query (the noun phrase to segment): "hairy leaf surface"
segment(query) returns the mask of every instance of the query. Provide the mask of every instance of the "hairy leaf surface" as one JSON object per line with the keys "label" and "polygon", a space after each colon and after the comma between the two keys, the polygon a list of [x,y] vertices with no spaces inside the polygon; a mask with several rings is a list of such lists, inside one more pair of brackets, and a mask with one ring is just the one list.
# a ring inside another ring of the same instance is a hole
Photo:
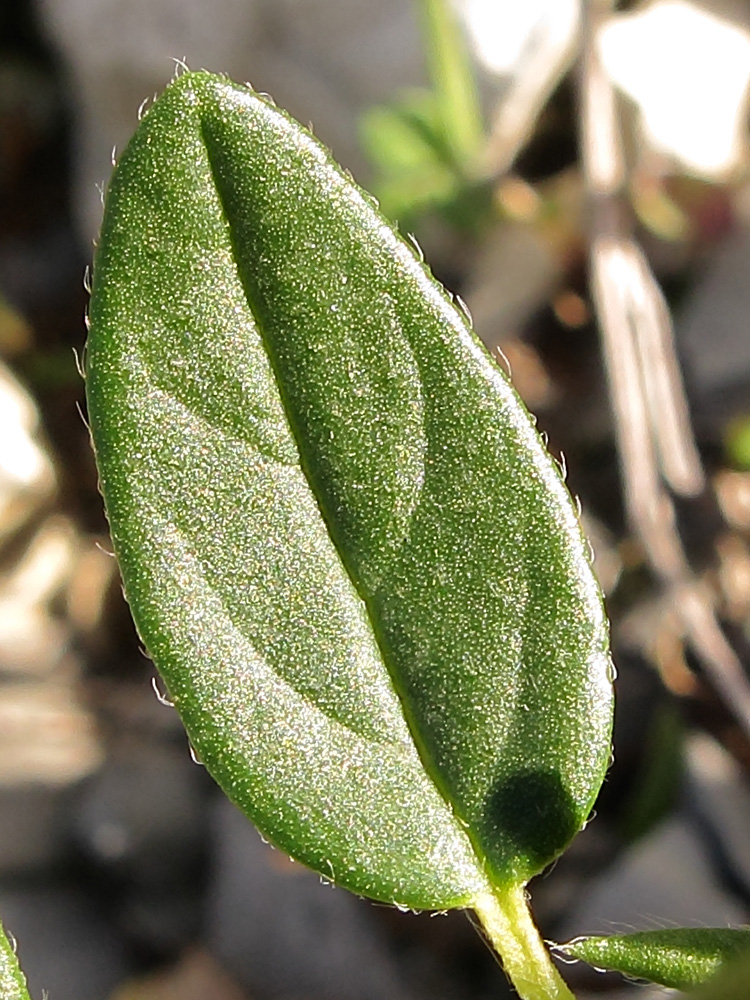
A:
{"label": "hairy leaf surface", "polygon": [[415,907],[468,906],[486,887],[523,883],[560,853],[588,816],[610,756],[611,683],[605,618],[573,504],[522,403],[440,286],[362,192],[309,133],[261,96],[218,77],[196,72],[179,77],[147,113],[112,176],[94,273],[87,389],[92,433],[114,543],[137,628],[164,678],[198,753],[216,779],[275,844],[332,879],[366,895]]}
{"label": "hairy leaf surface", "polygon": [[743,953],[750,953],[750,930],[721,928],[670,928],[660,930],[639,932],[623,935],[584,937],[558,947],[566,954],[600,968],[615,971],[677,989],[687,989],[703,983],[718,971],[723,964]]}
{"label": "hairy leaf surface", "polygon": [[15,953],[1,925],[0,926],[0,1000],[29,1000],[29,996],[25,978],[21,970]]}

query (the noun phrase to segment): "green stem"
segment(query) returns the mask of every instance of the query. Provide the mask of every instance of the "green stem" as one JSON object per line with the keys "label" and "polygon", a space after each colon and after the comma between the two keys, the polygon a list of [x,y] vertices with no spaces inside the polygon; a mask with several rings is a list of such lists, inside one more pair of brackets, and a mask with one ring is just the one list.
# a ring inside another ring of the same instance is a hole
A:
{"label": "green stem", "polygon": [[429,74],[438,102],[444,137],[459,167],[469,167],[480,150],[483,140],[482,118],[472,64],[463,31],[448,0],[420,0],[420,4]]}
{"label": "green stem", "polygon": [[523,886],[514,886],[507,889],[496,889],[494,893],[484,893],[473,902],[473,907],[492,945],[500,957],[505,971],[522,1000],[576,1000],[557,971],[533,921]]}

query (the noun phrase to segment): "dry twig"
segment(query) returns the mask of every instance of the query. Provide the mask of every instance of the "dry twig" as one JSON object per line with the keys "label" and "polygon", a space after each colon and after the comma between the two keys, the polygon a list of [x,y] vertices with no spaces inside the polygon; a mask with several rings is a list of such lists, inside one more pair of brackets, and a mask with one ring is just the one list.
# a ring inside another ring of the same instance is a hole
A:
{"label": "dry twig", "polygon": [[675,509],[667,487],[680,496],[695,496],[706,487],[689,420],[687,403],[676,357],[669,309],[641,249],[634,242],[623,196],[626,174],[614,89],[599,59],[598,32],[614,8],[611,0],[582,0],[581,125],[583,172],[590,203],[590,273],[612,403],[628,516],[652,567],[666,589],[681,620],[684,633],[718,694],[750,737],[750,684],[739,660],[720,628],[711,602],[691,570],[675,525]]}

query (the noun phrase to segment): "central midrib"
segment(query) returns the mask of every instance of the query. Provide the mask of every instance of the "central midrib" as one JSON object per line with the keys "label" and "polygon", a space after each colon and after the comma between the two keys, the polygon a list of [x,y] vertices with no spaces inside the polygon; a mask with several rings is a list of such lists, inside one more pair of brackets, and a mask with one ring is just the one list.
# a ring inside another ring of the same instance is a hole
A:
{"label": "central midrib", "polygon": [[[280,389],[280,380],[274,353],[270,350],[263,324],[244,280],[243,269],[237,256],[232,223],[222,188],[219,172],[215,168],[211,149],[212,143],[206,132],[200,98],[197,116],[211,176],[227,231],[236,271],[245,294],[246,303],[254,321],[273,372],[290,435],[300,458],[300,466],[341,567],[366,609],[368,622],[384,669],[388,676],[416,752],[427,776],[444,802],[454,828],[467,839],[477,860],[477,868],[482,877],[486,880],[490,862],[477,840],[467,819],[463,816],[451,796],[420,735],[397,674],[389,662],[386,643],[379,627],[377,616],[373,614],[371,597],[365,592],[347,564],[338,547],[327,516],[309,475],[303,436],[297,433],[284,394]],[[263,104],[271,111],[275,110],[253,94],[254,99]],[[419,501],[412,515],[419,509]],[[368,207],[363,199],[362,207]]]}

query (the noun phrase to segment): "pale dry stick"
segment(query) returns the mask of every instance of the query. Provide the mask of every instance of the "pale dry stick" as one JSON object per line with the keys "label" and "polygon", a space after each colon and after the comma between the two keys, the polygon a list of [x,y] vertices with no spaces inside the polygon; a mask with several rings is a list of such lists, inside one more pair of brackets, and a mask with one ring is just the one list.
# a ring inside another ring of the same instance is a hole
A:
{"label": "pale dry stick", "polygon": [[691,571],[676,530],[673,505],[658,476],[653,440],[649,430],[649,416],[633,330],[638,317],[631,308],[633,284],[640,281],[627,241],[598,237],[592,245],[592,293],[597,305],[603,349],[613,403],[628,513],[654,569],[671,597],[682,623],[684,633],[697,653],[716,690],[748,734],[750,730],[750,685],[739,660],[720,628],[710,601]]}
{"label": "pale dry stick", "polygon": [[669,519],[660,482],[648,408],[643,390],[640,359],[632,329],[631,297],[634,280],[633,254],[628,252],[631,242],[625,234],[620,195],[627,179],[617,118],[616,98],[610,81],[600,64],[596,33],[612,7],[611,0],[583,1],[582,22],[583,36],[581,105],[582,156],[584,173],[591,204],[591,238],[590,259],[592,293],[597,309],[603,352],[614,412],[627,509],[635,526],[658,566],[673,566],[674,544],[669,542]]}
{"label": "pale dry stick", "polygon": [[686,636],[698,655],[717,693],[740,723],[745,733],[750,733],[750,687],[742,663],[727,639],[718,621],[710,600],[694,577],[674,587],[675,601],[680,609]]}
{"label": "pale dry stick", "polygon": [[640,247],[631,242],[627,248],[633,271],[633,328],[652,432],[662,473],[676,495],[691,497],[699,495],[705,488],[705,478],[690,422],[689,409],[676,354],[671,313],[662,292]]}
{"label": "pale dry stick", "polygon": [[575,57],[575,25],[570,22],[575,16],[568,3],[550,5],[535,29],[491,117],[489,135],[482,161],[482,176],[498,178],[510,170],[519,152],[531,136],[537,118],[559,80],[570,67]]}
{"label": "pale dry stick", "polygon": [[[588,195],[597,201],[600,215],[603,205],[619,211],[618,199],[626,180],[625,162],[619,128],[615,94],[610,80],[601,63],[598,46],[599,30],[606,21],[614,5],[612,0],[581,0],[581,63],[580,86],[580,126],[583,168]],[[614,228],[620,236],[620,226],[614,225],[607,228]]]}
{"label": "pale dry stick", "polygon": [[750,736],[750,685],[742,666],[722,632],[711,605],[692,574],[675,526],[674,506],[662,482],[658,465],[674,490],[690,495],[699,490],[703,477],[687,414],[687,408],[676,359],[667,309],[643,255],[629,235],[620,203],[625,174],[614,91],[598,57],[597,32],[612,8],[611,0],[583,0],[583,40],[581,118],[583,171],[591,200],[592,240],[590,254],[592,293],[596,306],[613,409],[628,514],[650,562],[671,597],[688,638],[718,693],[745,731]]}
{"label": "pale dry stick", "polygon": [[623,250],[621,238],[600,235],[593,238],[590,252],[591,290],[597,311],[603,354],[615,420],[626,507],[655,564],[671,571],[676,567],[674,545],[670,538],[670,529],[674,530],[664,502],[666,498],[660,484],[653,441],[650,433],[648,408],[644,397],[637,351],[632,331],[628,302],[632,275],[628,255]]}
{"label": "pale dry stick", "polygon": [[629,258],[629,285],[631,293],[628,309],[634,312],[634,322],[628,326],[635,338],[638,365],[648,411],[650,432],[656,444],[656,456],[666,480],[678,495],[695,496],[705,487],[705,480],[690,425],[687,401],[675,351],[671,317],[660,289],[642,252],[628,236],[621,210],[621,193],[627,180],[614,89],[600,62],[597,39],[599,29],[613,6],[609,0],[585,0],[582,21],[584,44],[581,130],[584,165],[588,190],[593,200],[594,232],[620,240],[623,253]]}

